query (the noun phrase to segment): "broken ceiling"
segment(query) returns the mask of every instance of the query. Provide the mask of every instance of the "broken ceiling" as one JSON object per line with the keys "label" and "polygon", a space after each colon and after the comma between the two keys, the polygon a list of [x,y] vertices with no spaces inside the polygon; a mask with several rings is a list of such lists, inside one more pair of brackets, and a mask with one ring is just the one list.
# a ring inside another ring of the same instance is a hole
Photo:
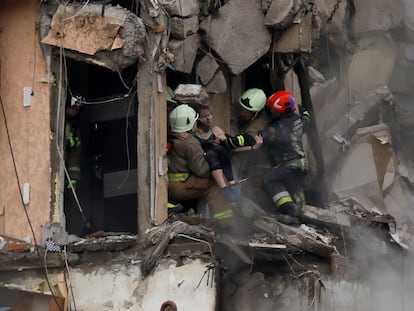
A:
{"label": "broken ceiling", "polygon": [[67,54],[73,55],[73,50],[81,54],[74,57],[112,69],[113,71],[120,70],[133,64],[141,57],[143,57],[143,43],[146,33],[144,25],[141,19],[136,15],[122,7],[118,6],[107,6],[93,3],[86,5],[59,5],[50,23],[50,29],[46,37],[40,42],[50,45],[63,48],[68,50]]}

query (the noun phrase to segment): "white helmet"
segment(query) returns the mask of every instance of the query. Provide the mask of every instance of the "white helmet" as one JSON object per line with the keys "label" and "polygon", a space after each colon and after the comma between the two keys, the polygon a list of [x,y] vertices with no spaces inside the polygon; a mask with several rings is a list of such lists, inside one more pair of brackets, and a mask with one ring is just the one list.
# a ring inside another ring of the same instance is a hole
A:
{"label": "white helmet", "polygon": [[198,118],[198,114],[193,108],[186,104],[181,104],[172,110],[169,115],[170,124],[172,132],[186,132],[192,129],[195,123]]}
{"label": "white helmet", "polygon": [[265,107],[267,98],[263,90],[256,88],[252,88],[247,90],[240,96],[239,103],[244,109],[251,112],[256,113],[260,111]]}

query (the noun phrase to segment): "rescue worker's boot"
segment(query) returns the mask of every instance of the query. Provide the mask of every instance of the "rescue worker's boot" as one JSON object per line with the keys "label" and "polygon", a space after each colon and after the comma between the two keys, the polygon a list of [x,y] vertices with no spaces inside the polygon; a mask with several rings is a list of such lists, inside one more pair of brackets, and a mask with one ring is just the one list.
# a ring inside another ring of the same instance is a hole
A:
{"label": "rescue worker's boot", "polygon": [[185,211],[185,210],[184,206],[180,203],[175,204],[173,203],[168,202],[167,206],[168,208],[168,214],[177,213],[184,213]]}
{"label": "rescue worker's boot", "polygon": [[278,221],[284,224],[289,225],[298,225],[300,222],[298,217],[299,213],[299,208],[295,203],[291,202],[287,202],[283,204],[278,208],[278,214],[276,217]]}
{"label": "rescue worker's boot", "polygon": [[283,214],[279,214],[275,216],[278,222],[288,225],[299,225],[300,223],[299,218]]}
{"label": "rescue worker's boot", "polygon": [[299,208],[295,203],[291,202],[287,202],[283,204],[278,208],[279,213],[282,214],[294,217],[297,217],[299,214]]}

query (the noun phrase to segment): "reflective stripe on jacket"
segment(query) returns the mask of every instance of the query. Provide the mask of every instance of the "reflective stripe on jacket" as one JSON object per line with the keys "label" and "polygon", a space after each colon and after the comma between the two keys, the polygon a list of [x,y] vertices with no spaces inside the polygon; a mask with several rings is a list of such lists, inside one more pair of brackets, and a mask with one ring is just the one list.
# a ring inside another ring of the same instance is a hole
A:
{"label": "reflective stripe on jacket", "polygon": [[189,176],[189,174],[187,173],[168,173],[168,180],[172,182],[182,182],[187,180]]}

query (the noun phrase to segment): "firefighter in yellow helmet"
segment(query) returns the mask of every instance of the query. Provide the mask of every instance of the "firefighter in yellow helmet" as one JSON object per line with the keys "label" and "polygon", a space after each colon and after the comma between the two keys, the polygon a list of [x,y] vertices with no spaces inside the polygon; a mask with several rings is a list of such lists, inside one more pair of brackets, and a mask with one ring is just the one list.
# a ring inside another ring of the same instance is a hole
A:
{"label": "firefighter in yellow helmet", "polygon": [[197,112],[193,108],[186,104],[181,104],[172,110],[169,115],[171,131],[171,138],[172,146],[171,151],[168,156],[169,163],[168,168],[168,176],[169,180],[168,191],[170,201],[177,202],[194,199],[205,198],[211,210],[211,216],[224,224],[232,224],[233,214],[231,205],[225,201],[219,188],[211,176],[209,166],[205,158],[205,154],[200,143],[191,133],[198,116]]}

